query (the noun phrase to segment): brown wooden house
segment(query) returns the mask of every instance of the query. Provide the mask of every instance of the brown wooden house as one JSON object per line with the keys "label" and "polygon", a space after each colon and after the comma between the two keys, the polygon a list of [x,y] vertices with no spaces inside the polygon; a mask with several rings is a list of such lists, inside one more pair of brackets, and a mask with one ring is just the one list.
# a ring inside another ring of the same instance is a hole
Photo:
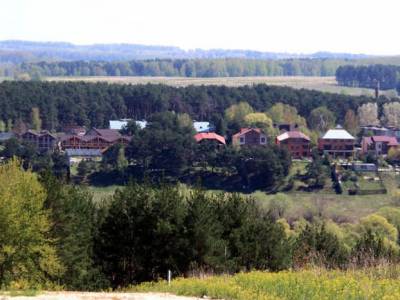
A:
{"label": "brown wooden house", "polygon": [[297,158],[308,157],[311,155],[310,148],[310,138],[306,135],[299,131],[288,131],[276,137],[276,144],[282,147],[286,147],[289,152],[293,158]]}
{"label": "brown wooden house", "polygon": [[20,137],[23,141],[31,144],[35,146],[39,151],[43,152],[47,151],[51,151],[56,148],[58,139],[57,136],[56,136],[52,134],[48,131],[41,131],[27,130],[26,132],[20,135]]}
{"label": "brown wooden house", "polygon": [[70,149],[99,149],[103,151],[113,145],[118,143],[126,145],[130,142],[131,137],[124,135],[120,134],[118,130],[108,129],[99,129],[93,128],[84,135],[66,135],[62,137],[60,145],[63,150]]}
{"label": "brown wooden house", "polygon": [[266,145],[267,143],[267,137],[262,131],[260,128],[242,128],[240,131],[232,136],[232,144],[236,146],[251,146]]}

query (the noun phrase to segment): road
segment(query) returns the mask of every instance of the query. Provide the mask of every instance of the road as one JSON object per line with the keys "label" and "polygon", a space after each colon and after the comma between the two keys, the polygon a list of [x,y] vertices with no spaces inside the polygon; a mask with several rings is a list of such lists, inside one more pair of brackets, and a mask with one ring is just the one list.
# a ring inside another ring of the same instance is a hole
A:
{"label": "road", "polygon": [[195,300],[201,298],[184,297],[167,294],[155,293],[103,293],[81,292],[46,292],[33,297],[21,296],[14,297],[4,296],[0,296],[0,300]]}

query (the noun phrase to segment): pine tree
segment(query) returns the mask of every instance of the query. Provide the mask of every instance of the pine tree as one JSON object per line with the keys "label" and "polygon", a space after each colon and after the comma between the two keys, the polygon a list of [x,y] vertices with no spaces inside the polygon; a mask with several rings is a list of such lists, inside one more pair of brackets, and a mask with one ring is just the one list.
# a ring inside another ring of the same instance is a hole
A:
{"label": "pine tree", "polygon": [[93,247],[94,240],[96,233],[96,209],[92,199],[92,195],[78,187],[64,185],[50,174],[47,173],[42,176],[42,181],[47,191],[47,195],[45,203],[46,208],[50,211],[52,223],[50,230],[51,237],[55,240],[56,251],[65,268],[65,272],[59,282],[64,285],[69,289],[76,290],[92,290],[105,287],[107,283],[102,275],[94,266]]}

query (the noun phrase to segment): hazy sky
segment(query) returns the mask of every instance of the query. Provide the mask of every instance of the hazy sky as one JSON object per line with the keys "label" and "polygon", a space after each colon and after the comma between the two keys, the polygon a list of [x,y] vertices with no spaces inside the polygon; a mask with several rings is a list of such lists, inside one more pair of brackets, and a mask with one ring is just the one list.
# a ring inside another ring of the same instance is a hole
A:
{"label": "hazy sky", "polygon": [[378,54],[400,54],[399,26],[400,0],[232,0],[66,0],[0,0],[0,40],[9,39],[21,39],[39,41],[67,41],[79,44],[102,43],[131,43],[179,46],[186,49],[197,48],[228,48],[286,52],[308,53],[322,50],[327,51]]}

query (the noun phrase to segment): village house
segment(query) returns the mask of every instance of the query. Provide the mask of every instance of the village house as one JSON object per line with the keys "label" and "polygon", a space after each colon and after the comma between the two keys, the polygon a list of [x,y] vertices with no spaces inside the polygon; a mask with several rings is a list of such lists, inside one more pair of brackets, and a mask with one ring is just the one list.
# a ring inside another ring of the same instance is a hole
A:
{"label": "village house", "polygon": [[278,129],[279,132],[294,131],[298,130],[298,124],[294,123],[278,123],[280,124],[274,123],[273,126],[274,128]]}
{"label": "village house", "polygon": [[216,142],[217,144],[224,145],[226,144],[225,138],[215,133],[199,133],[194,136],[194,138],[197,143],[210,142]]}
{"label": "village house", "polygon": [[69,161],[69,165],[73,164],[78,163],[83,160],[90,161],[100,161],[102,157],[102,153],[100,149],[66,149],[65,153],[67,154]]}
{"label": "village house", "polygon": [[57,147],[57,143],[58,139],[56,135],[51,134],[49,131],[45,130],[43,131],[27,130],[26,132],[20,135],[20,137],[24,142],[29,143],[33,145],[41,152],[51,151],[55,149]]}
{"label": "village house", "polygon": [[388,136],[395,137],[399,143],[400,141],[400,128],[389,126],[390,127],[377,126],[373,125],[370,125],[366,126],[362,126],[360,127],[362,136]]}
{"label": "village house", "polygon": [[354,156],[355,148],[355,139],[353,136],[340,126],[338,126],[334,129],[331,129],[326,132],[323,137],[318,140],[318,148],[323,154],[327,154],[336,157],[341,157],[346,158]]}
{"label": "village house", "polygon": [[113,145],[118,143],[126,145],[130,142],[131,137],[121,134],[118,130],[108,129],[100,129],[94,128],[90,130],[83,136],[75,135],[66,135],[61,138],[60,145],[62,150],[73,149],[98,149],[103,151]]}
{"label": "village house", "polygon": [[367,126],[362,126],[360,127],[361,133],[364,136],[389,136],[391,135],[391,131],[388,128],[380,126],[372,125],[365,125]]}
{"label": "village house", "polygon": [[356,172],[375,172],[377,171],[377,167],[375,164],[371,163],[353,163],[352,166],[352,170]]}
{"label": "village house", "polygon": [[281,147],[286,147],[291,154],[292,158],[296,158],[309,157],[311,153],[310,150],[310,138],[306,135],[299,131],[288,131],[276,137],[276,144]]}
{"label": "village house", "polygon": [[390,149],[392,148],[396,148],[400,145],[399,144],[395,136],[372,136],[370,137],[364,137],[363,136],[361,145],[362,147],[362,153],[365,154],[371,154],[376,156],[383,155],[387,155]]}
{"label": "village house", "polygon": [[86,128],[84,126],[74,125],[66,125],[65,127],[64,125],[63,131],[64,133],[72,135],[77,135],[82,136],[86,134]]}
{"label": "village house", "polygon": [[249,146],[266,145],[267,143],[267,137],[262,131],[260,128],[242,128],[240,131],[232,136],[232,144],[236,146]]}

